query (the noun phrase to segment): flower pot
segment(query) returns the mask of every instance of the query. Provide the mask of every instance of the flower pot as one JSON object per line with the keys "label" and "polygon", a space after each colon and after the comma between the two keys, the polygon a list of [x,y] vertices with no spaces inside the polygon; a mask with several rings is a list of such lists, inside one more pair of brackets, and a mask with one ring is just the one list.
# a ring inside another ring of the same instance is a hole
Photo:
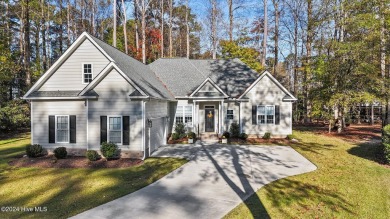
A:
{"label": "flower pot", "polygon": [[192,144],[194,140],[192,139],[188,139],[188,143]]}
{"label": "flower pot", "polygon": [[223,144],[227,144],[227,139],[225,138],[223,138],[222,141]]}

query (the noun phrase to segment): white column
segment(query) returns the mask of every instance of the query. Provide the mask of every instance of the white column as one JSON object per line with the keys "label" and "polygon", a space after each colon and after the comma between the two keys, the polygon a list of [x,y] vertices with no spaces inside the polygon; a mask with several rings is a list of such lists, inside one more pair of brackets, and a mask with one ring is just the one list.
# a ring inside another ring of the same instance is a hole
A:
{"label": "white column", "polygon": [[239,102],[239,119],[240,133],[242,133],[243,132],[242,127],[242,102]]}
{"label": "white column", "polygon": [[224,114],[224,100],[221,101],[221,107],[222,105],[221,110],[221,134],[223,134],[224,130],[224,121],[225,123]]}

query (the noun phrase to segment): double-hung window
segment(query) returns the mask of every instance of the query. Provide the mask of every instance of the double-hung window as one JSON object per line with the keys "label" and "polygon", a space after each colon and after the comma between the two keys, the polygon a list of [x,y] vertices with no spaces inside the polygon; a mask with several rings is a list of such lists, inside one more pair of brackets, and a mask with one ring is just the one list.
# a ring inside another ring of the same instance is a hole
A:
{"label": "double-hung window", "polygon": [[228,109],[226,113],[226,118],[229,120],[233,120],[234,118],[234,111],[229,109]]}
{"label": "double-hung window", "polygon": [[257,124],[274,124],[275,122],[275,106],[271,105],[265,105],[267,106],[262,105],[258,105],[260,106],[257,106]]}
{"label": "double-hung window", "polygon": [[183,123],[187,126],[190,127],[192,126],[193,118],[193,110],[192,105],[187,105],[185,106],[177,106],[175,120],[176,120],[176,124],[179,123]]}
{"label": "double-hung window", "polygon": [[92,70],[92,64],[82,64],[83,66],[83,83],[86,84],[90,83],[91,82],[93,77]]}
{"label": "double-hung window", "polygon": [[59,143],[69,143],[69,116],[65,115],[67,116],[56,116],[56,142]]}
{"label": "double-hung window", "polygon": [[108,141],[111,142],[118,144],[122,144],[122,117],[120,116],[108,116]]}

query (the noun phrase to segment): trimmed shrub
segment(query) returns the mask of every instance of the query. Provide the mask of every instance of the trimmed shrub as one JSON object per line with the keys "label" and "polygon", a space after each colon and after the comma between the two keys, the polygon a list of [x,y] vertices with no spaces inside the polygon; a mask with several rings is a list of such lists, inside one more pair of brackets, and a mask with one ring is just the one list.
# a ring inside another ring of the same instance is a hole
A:
{"label": "trimmed shrub", "polygon": [[38,144],[33,144],[35,145],[30,145],[26,146],[26,152],[27,156],[31,158],[36,157],[42,156],[44,152],[42,146]]}
{"label": "trimmed shrub", "polygon": [[57,147],[54,151],[54,156],[58,159],[65,159],[67,156],[67,152],[66,147]]}
{"label": "trimmed shrub", "polygon": [[96,152],[98,151],[93,150],[90,150],[86,151],[86,157],[87,157],[89,161],[95,161],[99,159],[100,157],[98,153]]}
{"label": "trimmed shrub", "polygon": [[382,137],[383,149],[384,157],[386,162],[389,163],[390,163],[390,124],[388,125],[386,125],[383,129]]}
{"label": "trimmed shrub", "polygon": [[240,133],[240,134],[239,138],[243,140],[246,140],[248,137],[249,136],[245,133]]}
{"label": "trimmed shrub", "polygon": [[109,142],[103,142],[100,149],[101,152],[106,159],[110,159],[117,158],[119,153],[119,149],[117,145],[115,143]]}
{"label": "trimmed shrub", "polygon": [[286,138],[289,140],[291,140],[295,138],[296,137],[292,134],[289,135],[288,134]]}
{"label": "trimmed shrub", "polygon": [[271,133],[270,132],[266,132],[263,136],[262,138],[265,139],[270,139],[271,137]]}
{"label": "trimmed shrub", "polygon": [[0,110],[0,130],[1,132],[6,131],[16,131],[30,126],[30,108],[28,103],[24,100],[13,100],[8,102],[4,105],[1,105]]}
{"label": "trimmed shrub", "polygon": [[193,132],[188,132],[187,137],[190,139],[196,139],[196,134]]}
{"label": "trimmed shrub", "polygon": [[226,138],[230,138],[230,133],[226,131],[225,131],[222,136],[224,136]]}
{"label": "trimmed shrub", "polygon": [[180,138],[180,135],[177,133],[172,133],[171,138],[172,136],[172,140],[176,140]]}
{"label": "trimmed shrub", "polygon": [[230,131],[231,137],[235,138],[239,137],[240,133],[240,129],[238,124],[236,123],[232,123],[230,126],[229,133]]}
{"label": "trimmed shrub", "polygon": [[185,125],[182,123],[177,123],[175,127],[175,134],[176,132],[179,136],[179,138],[182,138],[186,136],[185,132],[186,134]]}

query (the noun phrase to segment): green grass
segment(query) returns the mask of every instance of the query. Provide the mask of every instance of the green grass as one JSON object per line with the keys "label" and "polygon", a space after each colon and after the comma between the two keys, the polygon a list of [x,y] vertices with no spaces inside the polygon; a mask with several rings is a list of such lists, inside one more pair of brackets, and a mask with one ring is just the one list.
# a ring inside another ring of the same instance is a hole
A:
{"label": "green grass", "polygon": [[0,218],[65,218],[71,216],[133,192],[152,183],[187,162],[186,160],[170,158],[153,158],[147,159],[143,165],[128,168],[108,169],[64,169],[42,168],[20,168],[9,166],[7,162],[13,157],[24,153],[26,145],[30,143],[29,135],[23,135],[12,139],[0,141],[0,207],[6,206],[21,207],[47,207],[47,212],[36,212],[32,213],[20,212],[0,212]]}
{"label": "green grass", "polygon": [[380,147],[380,142],[354,144],[335,137],[329,137],[308,132],[298,131],[294,133],[301,143],[290,145],[317,166],[318,170],[308,173],[279,180],[265,186],[229,213],[225,218],[341,218],[390,218],[390,168],[379,164],[374,161]]}

